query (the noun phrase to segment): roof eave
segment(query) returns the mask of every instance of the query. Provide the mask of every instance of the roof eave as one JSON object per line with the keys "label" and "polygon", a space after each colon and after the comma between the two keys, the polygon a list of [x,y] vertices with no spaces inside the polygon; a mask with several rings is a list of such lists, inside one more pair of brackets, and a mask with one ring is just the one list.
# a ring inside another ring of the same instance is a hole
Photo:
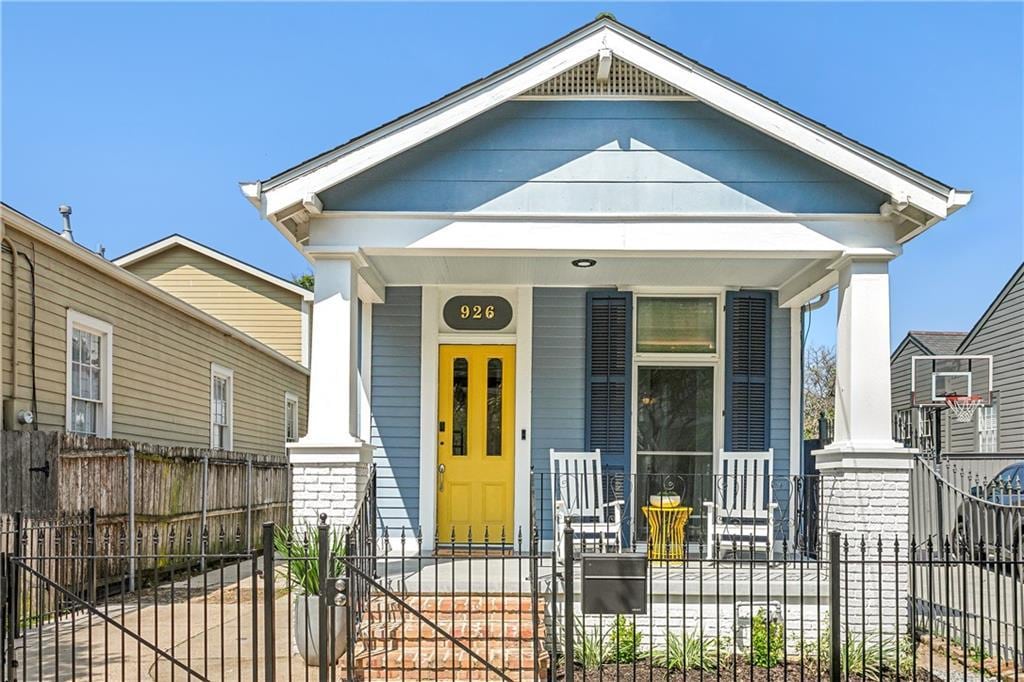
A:
{"label": "roof eave", "polygon": [[[468,85],[428,105],[260,183],[249,183],[250,201],[283,232],[289,232],[279,220],[299,204],[302,196],[333,186],[515,96],[508,83],[516,78],[532,87],[531,79],[541,82],[551,76],[550,59],[573,50],[571,58],[556,64],[562,71],[603,48],[687,92],[715,108],[890,195],[895,206],[914,206],[929,219],[915,223],[904,237],[904,242],[966,205],[972,193],[947,186],[786,107],[613,20],[600,18],[489,76]],[[373,146],[401,133],[403,138],[374,151]],[[486,99],[483,106],[462,106],[478,97]],[[600,37],[600,46],[585,42],[597,33]],[[431,120],[434,116],[446,118],[443,125]],[[284,192],[287,187],[305,177],[305,181]]]}

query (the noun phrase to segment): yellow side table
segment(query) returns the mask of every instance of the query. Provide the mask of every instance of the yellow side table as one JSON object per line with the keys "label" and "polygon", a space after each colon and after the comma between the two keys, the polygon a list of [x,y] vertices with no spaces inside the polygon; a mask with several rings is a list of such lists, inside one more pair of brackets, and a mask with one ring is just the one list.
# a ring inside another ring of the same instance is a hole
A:
{"label": "yellow side table", "polygon": [[649,537],[647,545],[647,555],[649,560],[668,561],[683,561],[685,551],[685,526],[693,510],[689,507],[678,506],[674,507],[648,506],[643,506],[642,510],[648,522],[649,528]]}

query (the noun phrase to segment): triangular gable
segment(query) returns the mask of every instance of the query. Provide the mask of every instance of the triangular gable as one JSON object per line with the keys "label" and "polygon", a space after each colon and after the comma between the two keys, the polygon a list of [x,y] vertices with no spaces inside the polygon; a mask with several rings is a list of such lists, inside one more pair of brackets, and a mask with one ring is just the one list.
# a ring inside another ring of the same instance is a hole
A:
{"label": "triangular gable", "polygon": [[124,254],[112,260],[114,264],[124,268],[128,268],[173,248],[184,248],[223,264],[299,296],[304,300],[312,301],[313,296],[312,292],[282,278],[178,234],[174,234]]}
{"label": "triangular gable", "polygon": [[522,97],[542,98],[547,97],[570,97],[689,98],[688,94],[671,84],[621,59],[612,57],[608,76],[606,80],[598,80],[599,57],[595,56],[523,93]]}
{"label": "triangular gable", "polygon": [[980,332],[986,323],[1000,306],[1014,288],[1024,277],[1024,263],[1022,263],[1010,278],[983,314],[978,320],[960,344],[958,350],[959,353],[964,353]]}
{"label": "triangular gable", "polygon": [[413,112],[263,182],[242,183],[242,192],[294,242],[295,234],[282,223],[290,218],[293,227],[323,209],[316,194],[477,116],[506,101],[519,97],[593,60],[598,55],[610,52],[614,59],[698,99],[720,111],[803,152],[886,194],[892,199],[879,210],[905,222],[902,241],[906,241],[969,202],[972,193],[947,186],[787,108],[609,18],[600,18],[517,62]]}

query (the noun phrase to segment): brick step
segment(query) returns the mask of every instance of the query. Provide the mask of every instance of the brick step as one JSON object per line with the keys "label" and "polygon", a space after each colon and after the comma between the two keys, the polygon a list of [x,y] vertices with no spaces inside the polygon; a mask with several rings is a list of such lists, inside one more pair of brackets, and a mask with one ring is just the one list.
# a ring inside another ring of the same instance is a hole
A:
{"label": "brick step", "polygon": [[[521,622],[517,619],[501,618],[500,614],[489,618],[466,620],[456,617],[453,621],[450,617],[428,618],[429,621],[445,632],[460,640],[531,640],[534,633],[534,624],[530,618],[524,618]],[[429,640],[446,638],[429,624],[407,613],[403,624],[401,616],[392,618],[387,622],[382,620],[364,621],[361,630],[361,638],[374,642],[381,640]],[[538,631],[543,639],[544,632],[543,618],[538,621]]]}
{"label": "brick step", "polygon": [[[491,613],[502,612],[507,613],[530,612],[533,600],[528,596],[442,595],[436,597],[410,595],[400,597],[408,605],[424,613]],[[369,610],[376,612],[405,610],[390,598],[377,597],[370,600]],[[544,608],[544,599],[538,599],[538,608],[541,613]]]}
{"label": "brick step", "polygon": [[[435,652],[433,646],[425,646],[420,650],[407,646],[404,652],[400,649],[383,652],[376,649],[356,658],[356,670],[384,670],[427,671],[439,673],[463,670],[486,670],[480,662],[463,650],[451,646],[441,647]],[[497,668],[507,673],[522,670],[532,670],[534,666],[534,658],[532,646],[511,647],[507,644],[503,653],[499,642],[492,643],[490,650],[481,643],[474,643],[471,648],[476,654]],[[541,650],[538,667],[547,668],[547,653]]]}

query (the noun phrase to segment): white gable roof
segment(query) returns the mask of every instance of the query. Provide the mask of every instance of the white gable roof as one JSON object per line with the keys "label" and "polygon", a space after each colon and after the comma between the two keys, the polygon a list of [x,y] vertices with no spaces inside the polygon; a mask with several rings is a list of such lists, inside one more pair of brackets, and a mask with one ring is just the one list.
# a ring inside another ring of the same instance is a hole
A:
{"label": "white gable roof", "polygon": [[887,194],[891,199],[880,211],[897,214],[911,225],[902,238],[904,242],[968,203],[972,192],[948,186],[793,111],[611,19],[603,16],[511,65],[423,107],[259,183],[241,183],[245,196],[294,241],[294,236],[280,221],[296,214],[301,221],[322,210],[316,194],[533,89],[605,51],[698,100],[837,169],[858,180]]}
{"label": "white gable roof", "polygon": [[300,296],[304,300],[313,301],[313,292],[281,278],[178,234],[174,234],[116,258],[112,262],[121,267],[126,267],[174,247],[183,247],[224,264]]}

